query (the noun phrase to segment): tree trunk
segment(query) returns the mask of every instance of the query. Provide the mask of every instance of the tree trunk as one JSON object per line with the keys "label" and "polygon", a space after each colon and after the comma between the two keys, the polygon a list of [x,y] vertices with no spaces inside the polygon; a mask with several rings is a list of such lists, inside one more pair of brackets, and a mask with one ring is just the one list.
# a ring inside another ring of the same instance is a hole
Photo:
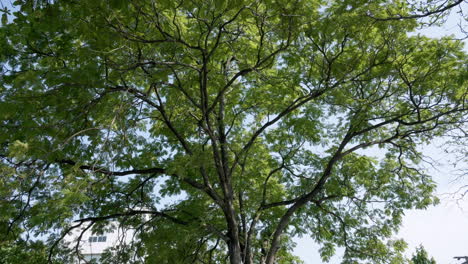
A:
{"label": "tree trunk", "polygon": [[230,264],[242,264],[241,251],[238,239],[237,241],[230,241],[229,244],[229,254]]}
{"label": "tree trunk", "polygon": [[236,217],[235,219],[234,209],[231,202],[228,205],[228,211],[226,216],[228,225],[228,239],[229,237],[228,245],[230,264],[242,264],[242,257],[239,236],[239,232]]}

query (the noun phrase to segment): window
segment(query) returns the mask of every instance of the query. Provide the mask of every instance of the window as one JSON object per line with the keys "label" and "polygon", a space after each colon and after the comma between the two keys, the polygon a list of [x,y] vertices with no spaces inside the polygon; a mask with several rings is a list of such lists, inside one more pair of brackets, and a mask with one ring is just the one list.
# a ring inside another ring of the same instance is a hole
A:
{"label": "window", "polygon": [[89,237],[88,241],[89,243],[100,242],[106,242],[106,236],[98,236],[100,237],[94,236],[90,236],[92,237]]}

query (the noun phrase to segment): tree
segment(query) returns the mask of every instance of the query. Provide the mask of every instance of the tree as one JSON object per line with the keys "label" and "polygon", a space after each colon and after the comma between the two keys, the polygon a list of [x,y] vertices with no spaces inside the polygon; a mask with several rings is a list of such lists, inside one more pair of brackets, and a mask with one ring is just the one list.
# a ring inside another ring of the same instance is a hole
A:
{"label": "tree", "polygon": [[62,238],[74,229],[102,231],[113,221],[118,221],[121,228],[135,228],[137,234],[132,246],[113,255],[129,262],[168,263],[297,263],[291,238],[296,235],[311,235],[322,247],[319,254],[327,261],[338,247],[345,248],[343,263],[363,262],[386,263],[401,257],[405,242],[390,239],[400,225],[404,209],[424,208],[438,201],[433,194],[435,184],[421,167],[423,156],[417,148],[446,133],[466,126],[468,77],[467,58],[460,41],[408,35],[420,25],[414,18],[378,19],[391,13],[411,16],[415,11],[403,1],[200,1],[62,1],[50,2],[17,1],[13,21],[0,27],[0,64],[2,69],[0,95],[0,196],[0,233],[7,246],[35,236],[47,243],[50,261],[62,257]]}
{"label": "tree", "polygon": [[414,253],[412,257],[410,263],[413,264],[436,264],[436,262],[433,257],[429,259],[428,253],[426,251],[422,245],[416,249],[415,255]]}

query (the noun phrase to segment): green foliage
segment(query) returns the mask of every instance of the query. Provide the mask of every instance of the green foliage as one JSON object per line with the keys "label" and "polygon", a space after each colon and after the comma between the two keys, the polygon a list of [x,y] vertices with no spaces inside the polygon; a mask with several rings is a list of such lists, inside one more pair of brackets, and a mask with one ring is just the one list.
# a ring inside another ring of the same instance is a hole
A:
{"label": "green foliage", "polygon": [[8,264],[25,263],[25,262],[33,264],[44,264],[48,263],[57,264],[67,263],[66,258],[62,258],[51,262],[48,261],[48,248],[41,242],[28,242],[21,240],[14,244],[10,243],[4,243],[7,241],[3,241],[0,245],[0,264]]}
{"label": "green foliage", "polygon": [[430,259],[428,254],[422,245],[417,248],[415,253],[413,255],[410,262],[412,264],[436,264],[436,261],[431,257]]}
{"label": "green foliage", "polygon": [[[0,244],[9,257],[30,255],[40,263],[50,254],[52,262],[68,256],[59,240],[71,232],[72,227],[91,225],[90,230],[103,231],[115,220],[121,228],[137,230],[132,243],[109,250],[102,259],[108,263],[226,263],[301,263],[292,253],[294,235],[309,235],[322,246],[319,252],[326,262],[342,247],[345,251],[343,263],[403,263],[404,241],[391,239],[401,224],[404,210],[425,208],[438,202],[434,194],[435,184],[424,169],[424,155],[418,147],[448,133],[466,129],[468,82],[467,55],[461,42],[447,38],[435,39],[410,34],[421,24],[415,19],[378,20],[390,14],[410,15],[417,11],[405,1],[318,1],[312,0],[220,1],[63,1],[16,1],[12,21],[3,22],[0,31]],[[30,237],[44,242],[38,250],[28,251]]]}

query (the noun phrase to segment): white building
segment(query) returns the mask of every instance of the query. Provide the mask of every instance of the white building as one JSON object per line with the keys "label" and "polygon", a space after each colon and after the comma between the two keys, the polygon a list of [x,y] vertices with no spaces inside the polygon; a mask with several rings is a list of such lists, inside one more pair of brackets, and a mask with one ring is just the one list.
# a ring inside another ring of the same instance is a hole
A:
{"label": "white building", "polygon": [[95,234],[89,229],[83,232],[84,228],[79,228],[75,229],[68,235],[64,237],[64,242],[67,243],[70,249],[75,249],[79,238],[81,236],[79,243],[79,252],[81,256],[77,257],[76,264],[85,264],[92,260],[96,260],[98,262],[105,250],[111,248],[124,245],[128,245],[134,238],[134,230],[123,230],[118,227],[118,223],[111,223],[106,232]]}

